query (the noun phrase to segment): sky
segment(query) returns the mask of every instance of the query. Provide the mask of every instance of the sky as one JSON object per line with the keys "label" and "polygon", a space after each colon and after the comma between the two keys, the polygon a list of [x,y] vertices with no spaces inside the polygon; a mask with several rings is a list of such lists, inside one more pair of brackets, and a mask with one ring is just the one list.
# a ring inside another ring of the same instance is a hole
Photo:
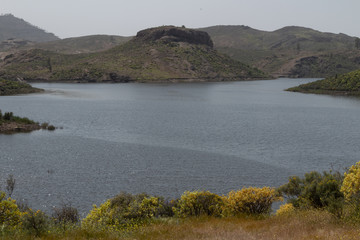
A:
{"label": "sky", "polygon": [[198,28],[219,25],[245,25],[260,30],[273,31],[286,26],[300,26],[312,28],[323,32],[342,33],[352,36],[360,37],[360,27],[356,25],[360,23],[360,0],[180,0],[176,1],[170,0],[0,0],[0,14],[10,13],[61,38],[74,37],[97,34],[102,34],[126,36],[133,36],[139,31],[147,28],[165,25],[185,26],[191,28]]}

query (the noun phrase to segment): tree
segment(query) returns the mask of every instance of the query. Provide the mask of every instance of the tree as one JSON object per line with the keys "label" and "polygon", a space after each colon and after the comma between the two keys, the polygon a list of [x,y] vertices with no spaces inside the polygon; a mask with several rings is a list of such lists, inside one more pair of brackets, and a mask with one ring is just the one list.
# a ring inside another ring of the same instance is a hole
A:
{"label": "tree", "polygon": [[8,177],[8,179],[6,181],[7,184],[6,189],[8,193],[8,194],[10,198],[14,190],[16,181],[15,180],[12,174],[11,173]]}

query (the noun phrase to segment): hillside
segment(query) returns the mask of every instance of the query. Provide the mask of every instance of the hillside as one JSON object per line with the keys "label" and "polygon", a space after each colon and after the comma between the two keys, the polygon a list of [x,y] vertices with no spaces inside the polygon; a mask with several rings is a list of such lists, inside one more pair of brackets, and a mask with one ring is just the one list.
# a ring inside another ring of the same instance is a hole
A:
{"label": "hillside", "polygon": [[257,30],[246,26],[214,26],[200,29],[209,33],[213,40],[216,49],[221,52],[227,54],[235,59],[256,67],[275,76],[296,77],[327,77],[336,74],[340,74],[360,68],[360,51],[355,48],[355,37],[351,37],[344,34],[323,33],[309,28],[291,26],[270,32]]}
{"label": "hillside", "polygon": [[0,78],[0,96],[11,95],[24,94],[41,92],[44,90],[36,88],[35,88],[28,84],[22,81],[16,81],[5,80]]}
{"label": "hillside", "polygon": [[170,26],[142,30],[131,40],[121,45],[102,52],[95,53],[66,55],[43,50],[35,49],[20,52],[6,56],[0,64],[0,76],[7,79],[23,79],[29,81],[60,81],[83,82],[119,82],[138,81],[142,82],[155,81],[213,81],[259,79],[270,78],[267,74],[234,60],[227,56],[218,53],[213,47],[212,41],[208,34],[204,32]]}
{"label": "hillside", "polygon": [[89,35],[91,36],[76,37],[47,42],[32,44],[20,49],[40,49],[62,53],[69,54],[88,53],[102,51],[106,50],[126,42],[130,40],[133,37],[126,37],[107,35]]}
{"label": "hillside", "polygon": [[34,26],[29,23],[10,14],[0,15],[0,42],[10,39],[20,39],[35,42],[42,42],[58,40],[59,38],[54,35],[54,34],[46,32],[38,27]]}
{"label": "hillside", "polygon": [[338,75],[306,84],[301,85],[297,87],[287,89],[288,91],[308,93],[331,94],[338,94],[353,95],[360,96],[360,70],[355,71],[342,75]]}

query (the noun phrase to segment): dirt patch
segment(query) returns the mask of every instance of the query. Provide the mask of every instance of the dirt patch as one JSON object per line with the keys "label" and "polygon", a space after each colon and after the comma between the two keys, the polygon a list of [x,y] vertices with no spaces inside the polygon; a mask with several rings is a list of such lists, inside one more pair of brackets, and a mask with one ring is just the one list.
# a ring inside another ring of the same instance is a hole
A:
{"label": "dirt patch", "polygon": [[11,122],[9,123],[4,123],[0,124],[0,134],[10,134],[24,132],[30,132],[32,131],[41,129],[40,125],[36,123],[34,124],[24,124]]}

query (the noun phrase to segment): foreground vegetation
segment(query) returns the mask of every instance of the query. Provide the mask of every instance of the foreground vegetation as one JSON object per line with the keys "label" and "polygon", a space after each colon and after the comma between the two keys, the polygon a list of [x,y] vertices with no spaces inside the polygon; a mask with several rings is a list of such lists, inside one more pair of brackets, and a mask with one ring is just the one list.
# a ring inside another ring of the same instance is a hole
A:
{"label": "foreground vegetation", "polygon": [[[360,239],[360,162],[353,166],[343,175],[338,172],[311,172],[302,177],[293,176],[289,178],[289,182],[276,189],[267,187],[259,188],[243,188],[239,190],[230,192],[226,195],[222,196],[206,191],[185,192],[179,199],[167,200],[161,197],[144,194],[133,195],[128,193],[122,193],[107,201],[99,206],[95,205],[84,219],[80,219],[77,210],[69,204],[55,209],[50,217],[40,210],[36,211],[21,204],[10,198],[6,198],[4,191],[0,195],[0,235],[2,239],[163,239]],[[276,213],[272,213],[271,207],[274,202],[283,200],[284,196],[288,202],[280,206]],[[11,175],[7,181],[7,190],[10,197],[14,189],[15,181]]]}

